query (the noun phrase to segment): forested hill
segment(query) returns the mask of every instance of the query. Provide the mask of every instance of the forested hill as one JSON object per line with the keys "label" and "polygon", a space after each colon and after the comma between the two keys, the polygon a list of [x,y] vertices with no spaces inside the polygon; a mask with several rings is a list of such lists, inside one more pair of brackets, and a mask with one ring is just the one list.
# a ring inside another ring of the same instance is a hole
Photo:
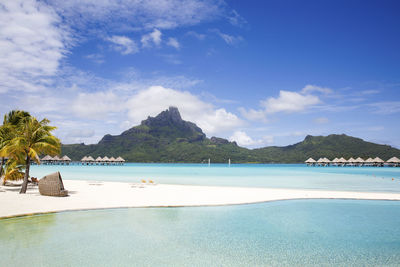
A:
{"label": "forested hill", "polygon": [[379,157],[386,160],[394,156],[400,157],[400,150],[386,145],[382,145],[366,142],[361,139],[345,135],[313,136],[308,136],[300,143],[283,147],[268,147],[252,150],[240,147],[235,143],[218,137],[207,138],[200,128],[193,123],[182,120],[177,108],[171,107],[155,117],[150,117],[134,127],[117,136],[105,135],[98,144],[89,145],[81,144],[62,145],[62,155],[67,155],[73,160],[79,160],[83,157],[90,155],[95,158],[99,156],[104,157],[121,156],[130,162],[192,162],[196,163],[205,162],[210,158],[212,162],[227,162],[229,157],[233,163],[257,162],[262,163],[292,163],[303,162],[310,157],[316,158],[325,157],[332,159],[336,157]]}

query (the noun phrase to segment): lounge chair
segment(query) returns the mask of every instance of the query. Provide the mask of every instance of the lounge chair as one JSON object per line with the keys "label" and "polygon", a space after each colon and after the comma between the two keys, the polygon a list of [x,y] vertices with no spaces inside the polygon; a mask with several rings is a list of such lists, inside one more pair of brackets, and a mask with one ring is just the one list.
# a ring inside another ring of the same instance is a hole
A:
{"label": "lounge chair", "polygon": [[40,179],[38,183],[39,191],[41,195],[50,196],[57,196],[61,197],[66,196],[68,195],[68,191],[64,189],[64,187],[61,176],[59,172],[56,172],[45,176],[41,179]]}

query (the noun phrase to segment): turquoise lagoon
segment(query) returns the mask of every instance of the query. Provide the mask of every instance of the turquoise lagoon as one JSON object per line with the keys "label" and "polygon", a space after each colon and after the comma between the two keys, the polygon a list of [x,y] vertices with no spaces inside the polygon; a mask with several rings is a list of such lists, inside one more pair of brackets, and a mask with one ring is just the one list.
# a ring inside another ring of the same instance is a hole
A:
{"label": "turquoise lagoon", "polygon": [[[327,200],[289,200],[247,205],[212,207],[148,208],[117,209],[65,212],[0,220],[0,266],[306,266],[400,266],[400,202],[392,201]],[[158,183],[224,186],[237,186],[367,191],[400,192],[400,168],[308,167],[301,165],[238,165],[214,164],[210,166],[199,164],[127,164],[123,166],[32,166],[31,174],[39,178],[48,173],[60,171],[64,179],[75,179],[105,181],[138,182],[142,179],[152,179]]]}
{"label": "turquoise lagoon", "polygon": [[215,207],[147,208],[81,211],[32,216],[0,220],[0,257],[2,266],[400,266],[400,202],[382,201],[314,200],[293,200],[258,204]]}
{"label": "turquoise lagoon", "polygon": [[122,166],[114,166],[48,165],[32,166],[31,175],[40,178],[49,173],[57,171],[61,172],[63,179],[71,179],[105,181],[138,182],[142,179],[153,180],[158,183],[222,186],[268,187],[279,188],[295,188],[332,190],[365,191],[400,192],[400,168],[384,167],[308,167],[303,164],[232,164],[229,168],[228,164],[211,164],[210,168],[207,164],[141,164],[129,163]]}

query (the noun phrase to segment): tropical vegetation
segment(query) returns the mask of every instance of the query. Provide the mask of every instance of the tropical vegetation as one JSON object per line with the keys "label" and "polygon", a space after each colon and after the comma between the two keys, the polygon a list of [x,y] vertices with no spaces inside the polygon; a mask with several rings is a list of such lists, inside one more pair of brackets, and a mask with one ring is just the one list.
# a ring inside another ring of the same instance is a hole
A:
{"label": "tropical vegetation", "polygon": [[13,110],[4,116],[3,125],[0,126],[0,155],[2,162],[0,172],[3,176],[4,183],[8,180],[17,180],[24,179],[19,193],[26,193],[31,162],[40,163],[39,155],[44,154],[50,154],[54,155],[59,154],[61,145],[60,140],[50,133],[57,128],[49,125],[50,121],[46,119],[39,120],[25,111],[17,110]]}

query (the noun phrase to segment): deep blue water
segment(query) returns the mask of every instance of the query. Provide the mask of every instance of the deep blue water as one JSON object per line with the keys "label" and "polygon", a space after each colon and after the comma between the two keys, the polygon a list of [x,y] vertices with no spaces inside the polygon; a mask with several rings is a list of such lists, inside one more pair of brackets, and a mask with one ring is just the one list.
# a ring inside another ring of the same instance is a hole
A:
{"label": "deep blue water", "polygon": [[228,164],[211,164],[210,168],[207,164],[130,164],[122,166],[82,166],[74,165],[70,166],[50,165],[32,166],[31,175],[39,178],[54,171],[60,171],[63,179],[138,182],[142,179],[153,180],[158,183],[204,185],[231,186],[264,187],[317,189],[357,191],[367,191],[400,192],[400,168],[386,167],[381,168],[375,167],[308,167],[303,164],[232,164],[229,168]]}
{"label": "deep blue water", "polygon": [[69,212],[0,220],[0,252],[1,266],[400,266],[400,202],[380,201],[332,200],[293,200],[247,205],[216,207],[156,208],[142,208]]}

